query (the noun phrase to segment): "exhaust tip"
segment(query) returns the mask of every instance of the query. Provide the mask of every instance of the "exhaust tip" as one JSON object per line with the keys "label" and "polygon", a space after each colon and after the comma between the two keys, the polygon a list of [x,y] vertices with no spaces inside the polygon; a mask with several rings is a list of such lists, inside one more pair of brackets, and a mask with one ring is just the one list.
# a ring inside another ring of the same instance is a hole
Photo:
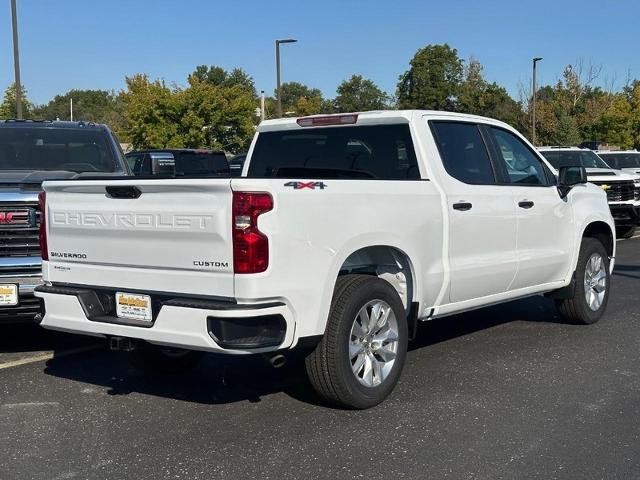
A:
{"label": "exhaust tip", "polygon": [[281,354],[277,354],[277,355],[272,356],[269,360],[270,365],[274,368],[276,369],[281,368],[286,364],[287,360],[285,356]]}

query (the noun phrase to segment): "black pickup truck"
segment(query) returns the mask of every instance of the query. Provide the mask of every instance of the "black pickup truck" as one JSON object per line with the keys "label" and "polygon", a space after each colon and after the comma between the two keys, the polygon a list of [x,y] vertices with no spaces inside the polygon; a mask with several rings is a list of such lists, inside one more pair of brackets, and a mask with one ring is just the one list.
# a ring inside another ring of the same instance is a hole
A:
{"label": "black pickup truck", "polygon": [[227,178],[230,174],[230,169],[224,152],[201,149],[153,149],[128,152],[126,158],[133,174],[137,176],[179,177],[183,176],[196,177],[222,176]]}
{"label": "black pickup truck", "polygon": [[39,300],[33,296],[33,290],[41,281],[41,266],[39,236],[40,210],[38,200],[42,182],[48,179],[69,179],[87,176],[120,176],[129,174],[120,145],[107,126],[83,122],[0,120],[0,323],[31,321],[42,308]]}

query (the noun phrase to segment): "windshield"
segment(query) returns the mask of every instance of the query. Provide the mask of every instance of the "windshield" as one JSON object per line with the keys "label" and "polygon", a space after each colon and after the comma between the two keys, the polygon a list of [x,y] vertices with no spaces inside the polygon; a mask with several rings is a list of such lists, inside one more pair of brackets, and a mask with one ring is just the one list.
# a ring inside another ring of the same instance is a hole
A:
{"label": "windshield", "polygon": [[86,172],[114,172],[116,164],[114,154],[107,141],[104,131],[63,128],[14,128],[2,127],[0,131],[0,170],[69,171],[81,173]]}
{"label": "windshield", "polygon": [[610,165],[614,168],[618,169],[625,168],[640,168],[640,152],[634,152],[630,153],[621,153],[601,154],[602,158]]}
{"label": "windshield", "polygon": [[223,153],[207,153],[195,151],[185,151],[175,154],[175,171],[176,175],[191,176],[207,176],[212,175],[225,176],[229,176],[229,166],[226,157]]}
{"label": "windshield", "polygon": [[248,177],[308,177],[328,179],[333,178],[419,179],[420,175],[408,125],[404,124],[391,125],[335,127],[277,131],[260,133],[250,161]]}
{"label": "windshield", "polygon": [[128,155],[131,158],[135,158],[135,163],[132,169],[134,175],[141,176],[153,175],[158,176],[208,177],[209,176],[229,176],[229,166],[225,154],[221,153],[193,150],[195,151],[186,150],[182,151],[156,151],[148,153],[140,152]]}
{"label": "windshield", "polygon": [[552,166],[556,169],[569,166],[581,166],[587,168],[597,168],[610,169],[611,167],[593,152],[588,150],[566,150],[562,151],[554,150],[548,150],[539,152],[552,164]]}

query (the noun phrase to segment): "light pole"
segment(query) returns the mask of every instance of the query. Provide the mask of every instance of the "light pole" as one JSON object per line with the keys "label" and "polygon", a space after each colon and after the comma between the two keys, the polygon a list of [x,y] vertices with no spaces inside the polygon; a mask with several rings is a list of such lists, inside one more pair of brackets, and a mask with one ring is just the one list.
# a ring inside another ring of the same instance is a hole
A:
{"label": "light pole", "polygon": [[297,39],[282,39],[280,40],[276,40],[275,44],[276,48],[276,80],[277,108],[277,113],[278,119],[282,117],[281,87],[280,68],[280,44],[291,43],[297,42]]}
{"label": "light pole", "polygon": [[533,93],[532,96],[532,142],[535,147],[536,143],[536,115],[535,117],[536,109],[536,97],[537,93],[536,76],[536,65],[538,61],[542,60],[542,57],[534,57],[533,60],[532,86]]}
{"label": "light pole", "polygon": [[22,106],[22,92],[20,78],[19,52],[18,39],[17,19],[16,4],[16,0],[11,0],[12,23],[13,35],[13,44],[14,62],[15,78],[16,100],[16,113],[17,119],[23,119]]}

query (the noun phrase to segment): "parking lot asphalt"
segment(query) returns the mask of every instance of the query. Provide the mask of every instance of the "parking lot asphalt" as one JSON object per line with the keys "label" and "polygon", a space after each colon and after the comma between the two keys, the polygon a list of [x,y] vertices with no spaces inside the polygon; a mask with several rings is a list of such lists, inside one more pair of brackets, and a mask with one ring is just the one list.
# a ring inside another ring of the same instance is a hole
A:
{"label": "parking lot asphalt", "polygon": [[[192,373],[171,377],[150,377],[133,370],[122,356],[94,347],[95,339],[43,332],[35,327],[13,327],[1,335],[0,372],[0,479],[92,479],[96,478],[183,479],[440,478],[465,479],[631,479],[640,477],[640,239],[618,242],[617,267],[612,282],[612,293],[606,316],[595,326],[578,326],[561,323],[548,299],[537,297],[425,323],[411,346],[403,376],[391,398],[376,408],[361,412],[335,410],[320,403],[295,364],[276,371],[259,359],[225,360],[210,355]],[[90,350],[68,356],[80,347]],[[37,357],[54,357],[45,362]]]}

